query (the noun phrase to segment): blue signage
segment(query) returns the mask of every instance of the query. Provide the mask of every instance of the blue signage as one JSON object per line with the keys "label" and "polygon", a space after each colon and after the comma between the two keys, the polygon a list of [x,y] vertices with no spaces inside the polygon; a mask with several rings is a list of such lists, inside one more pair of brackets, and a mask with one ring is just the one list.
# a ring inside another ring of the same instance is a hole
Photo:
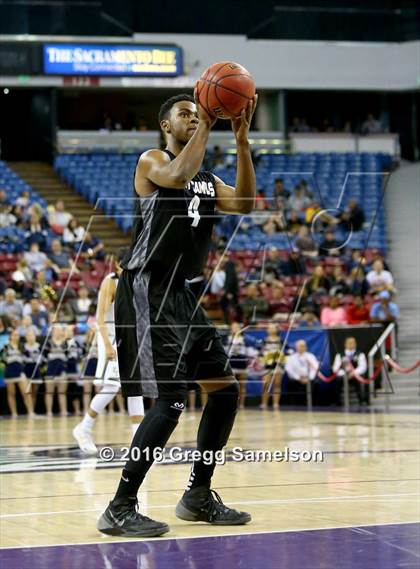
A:
{"label": "blue signage", "polygon": [[172,45],[121,45],[103,44],[99,45],[91,44],[43,44],[43,51],[44,74],[67,75],[125,76],[177,76],[183,74],[182,61],[182,48]]}

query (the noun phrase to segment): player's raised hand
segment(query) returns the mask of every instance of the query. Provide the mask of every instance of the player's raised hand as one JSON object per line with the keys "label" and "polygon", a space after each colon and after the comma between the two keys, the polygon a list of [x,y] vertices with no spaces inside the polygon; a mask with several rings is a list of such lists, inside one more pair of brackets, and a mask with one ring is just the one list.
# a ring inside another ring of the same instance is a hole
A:
{"label": "player's raised hand", "polygon": [[235,118],[231,120],[232,130],[235,135],[237,142],[246,142],[248,138],[248,135],[251,124],[252,118],[256,108],[258,100],[258,95],[256,94],[249,102],[247,107],[243,109],[240,116]]}
{"label": "player's raised hand", "polygon": [[199,99],[197,93],[197,88],[198,80],[197,82],[194,91],[194,97],[198,113],[198,116],[199,120],[207,124],[210,129],[213,126],[217,120],[217,117],[210,115],[200,104]]}

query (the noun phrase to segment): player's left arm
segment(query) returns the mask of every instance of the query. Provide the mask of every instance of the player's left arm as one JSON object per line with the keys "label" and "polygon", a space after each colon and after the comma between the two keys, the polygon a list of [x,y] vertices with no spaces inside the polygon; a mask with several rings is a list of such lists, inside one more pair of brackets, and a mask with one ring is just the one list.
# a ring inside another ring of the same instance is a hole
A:
{"label": "player's left arm", "polygon": [[235,187],[227,185],[219,178],[215,175],[216,187],[216,208],[220,211],[230,214],[248,214],[253,210],[255,201],[256,191],[256,178],[248,138],[249,130],[251,122],[257,103],[258,95],[256,95],[249,103],[248,107],[242,111],[240,117],[236,118],[231,121],[233,131],[236,139],[237,157],[237,170]]}

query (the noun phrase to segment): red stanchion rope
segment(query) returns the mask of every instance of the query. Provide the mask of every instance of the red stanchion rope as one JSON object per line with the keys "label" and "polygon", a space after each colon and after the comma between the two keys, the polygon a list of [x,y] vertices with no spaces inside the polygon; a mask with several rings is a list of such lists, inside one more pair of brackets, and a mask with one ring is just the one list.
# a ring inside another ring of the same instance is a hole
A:
{"label": "red stanchion rope", "polygon": [[401,366],[396,362],[388,355],[386,355],[385,358],[387,362],[393,369],[399,373],[407,374],[410,373],[416,369],[420,366],[420,360],[417,360],[412,366],[408,367],[405,368]]}
{"label": "red stanchion rope", "polygon": [[327,382],[327,383],[332,381],[337,377],[338,373],[334,373],[330,376],[325,376],[322,372],[318,371],[318,376],[323,382]]}
{"label": "red stanchion rope", "polygon": [[350,378],[352,379],[356,379],[359,383],[366,384],[372,383],[378,376],[381,371],[382,367],[382,363],[377,367],[372,376],[366,379],[359,375],[352,364],[349,360],[348,363],[350,370]]}

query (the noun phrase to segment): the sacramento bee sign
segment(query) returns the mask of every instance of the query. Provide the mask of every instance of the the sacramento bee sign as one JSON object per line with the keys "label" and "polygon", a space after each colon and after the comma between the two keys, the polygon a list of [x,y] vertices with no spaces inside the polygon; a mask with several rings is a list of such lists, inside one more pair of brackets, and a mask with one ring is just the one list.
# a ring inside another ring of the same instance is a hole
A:
{"label": "the sacramento bee sign", "polygon": [[182,74],[182,50],[179,46],[171,45],[120,45],[68,44],[43,44],[43,66],[45,74],[66,75],[129,76],[177,76]]}

